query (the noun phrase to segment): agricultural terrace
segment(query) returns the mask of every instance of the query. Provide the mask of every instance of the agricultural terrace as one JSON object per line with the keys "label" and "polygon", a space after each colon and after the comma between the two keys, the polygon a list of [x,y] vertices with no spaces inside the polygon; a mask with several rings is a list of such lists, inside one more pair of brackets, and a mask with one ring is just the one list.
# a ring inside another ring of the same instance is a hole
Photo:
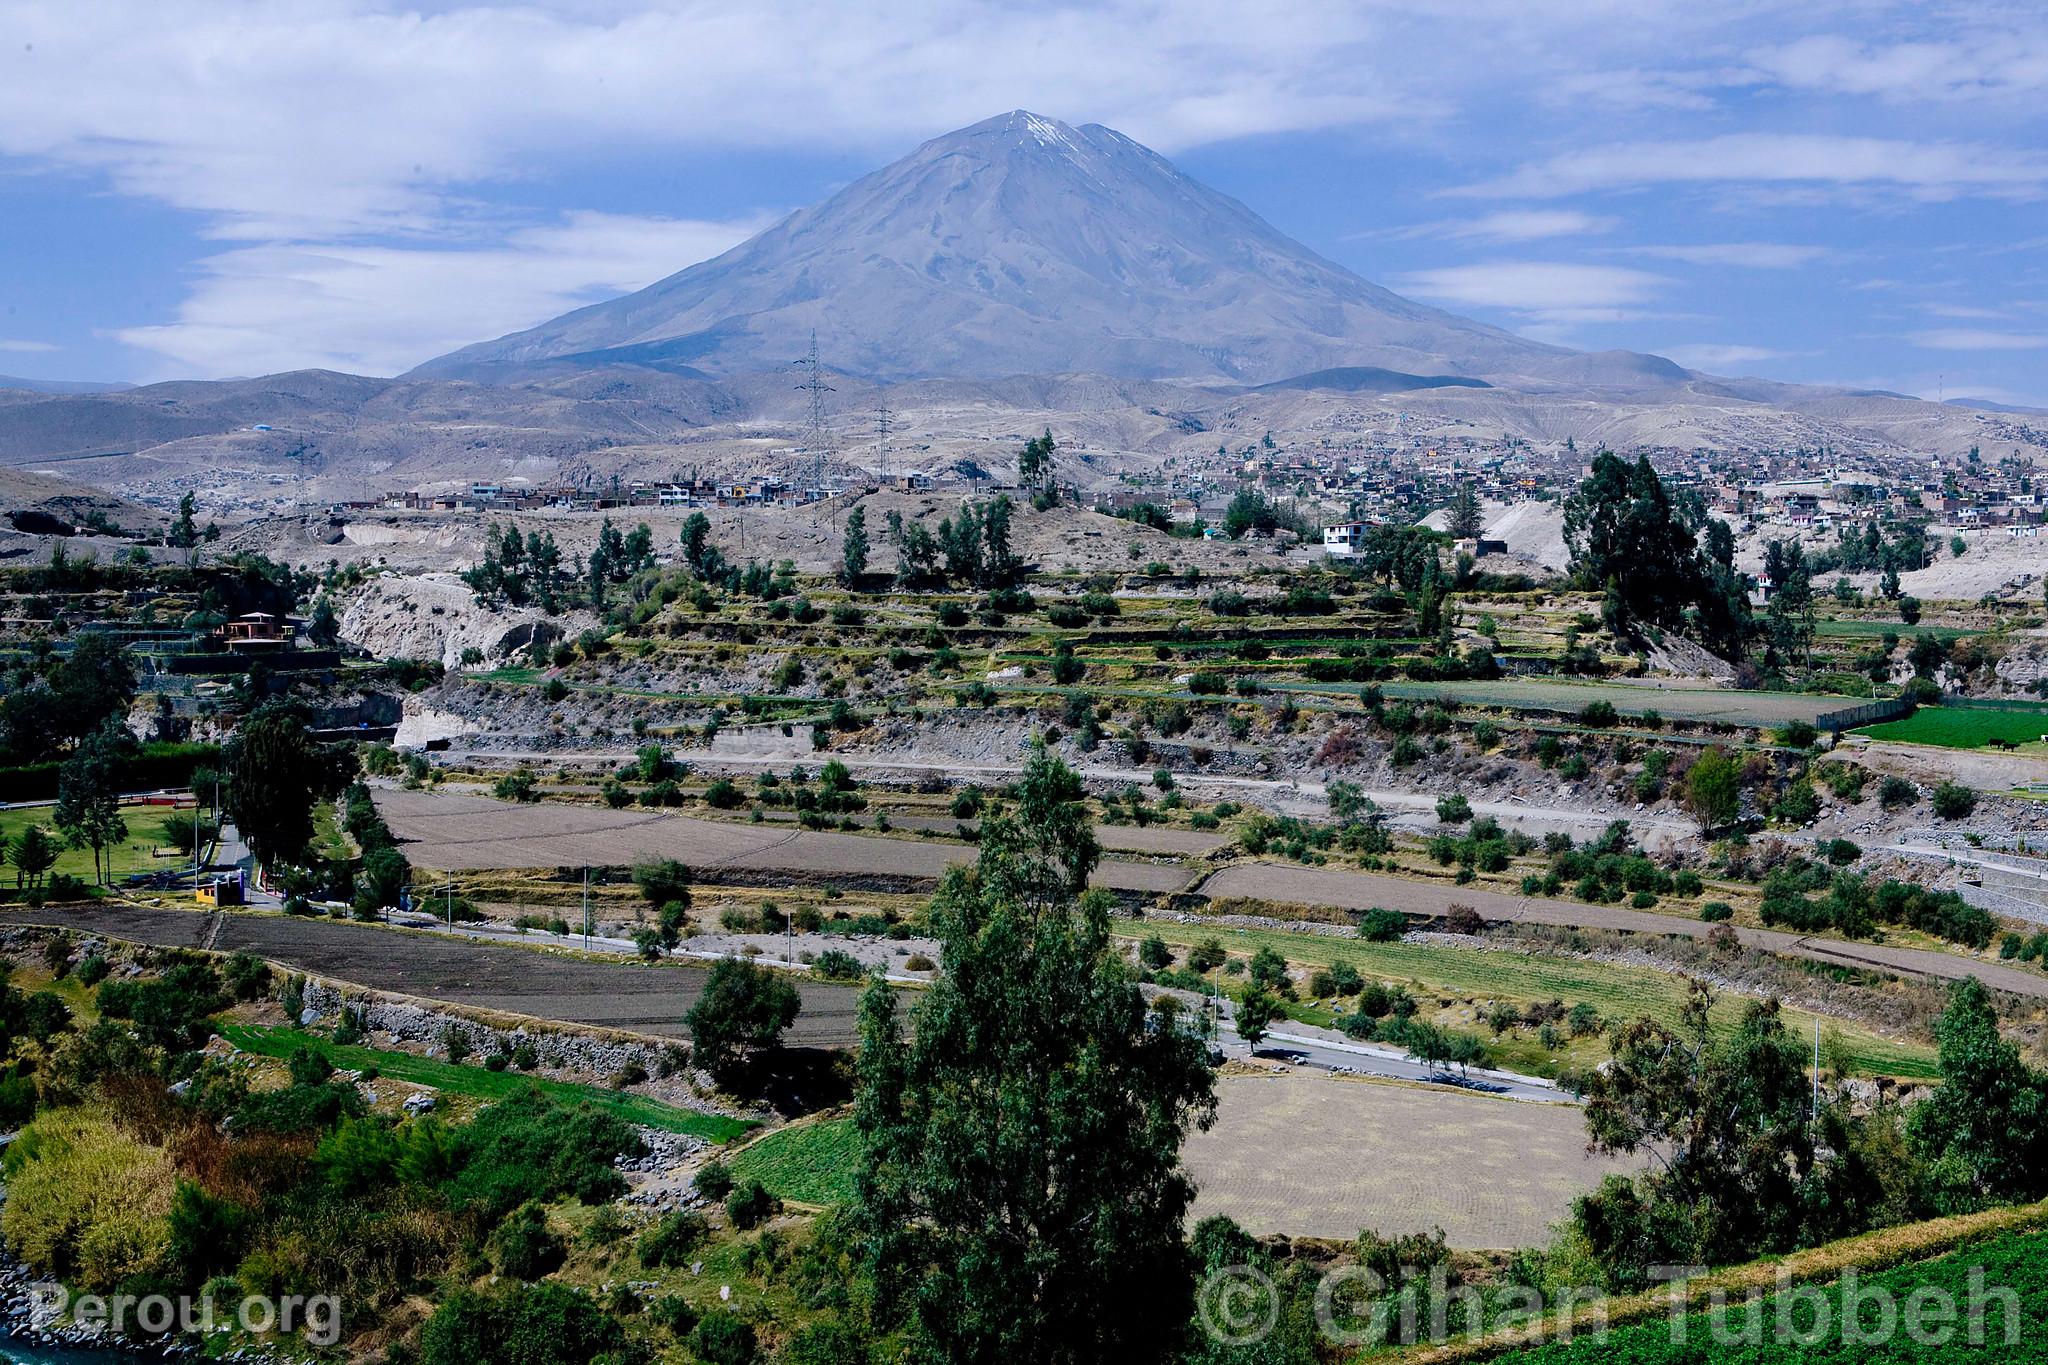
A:
{"label": "agricultural terrace", "polygon": [[[1264,950],[1301,969],[1330,969],[1346,963],[1368,981],[1405,990],[1418,1004],[1417,1016],[1445,1027],[1480,1034],[1492,1066],[1551,1077],[1571,1067],[1597,1064],[1608,1055],[1604,1036],[1591,1033],[1572,1036],[1562,1028],[1554,1045],[1544,1045],[1540,1033],[1518,1028],[1488,1037],[1487,1007],[1499,1003],[1523,1008],[1559,1001],[1566,1012],[1578,1005],[1589,1005],[1602,1021],[1623,1021],[1645,1016],[1675,1026],[1687,991],[1682,977],[1673,972],[1572,958],[1394,940],[1386,942],[1302,932],[1151,921],[1117,921],[1117,933],[1135,939],[1158,937],[1172,949],[1178,974],[1190,969],[1189,950],[1214,939],[1226,955],[1225,963],[1196,973],[1207,985],[1230,995],[1242,994],[1250,960]],[[1932,1046],[1888,1039],[1853,1023],[1786,1007],[1787,1028],[1808,1038],[1818,1020],[1826,1047],[1842,1067],[1858,1074],[1924,1079],[1935,1076]],[[1328,1027],[1359,1007],[1354,998],[1311,996],[1312,984],[1302,998],[1283,1002],[1290,1018]],[[1725,994],[1717,1005],[1716,1024],[1732,1025],[1742,1005],[1742,997]]]}

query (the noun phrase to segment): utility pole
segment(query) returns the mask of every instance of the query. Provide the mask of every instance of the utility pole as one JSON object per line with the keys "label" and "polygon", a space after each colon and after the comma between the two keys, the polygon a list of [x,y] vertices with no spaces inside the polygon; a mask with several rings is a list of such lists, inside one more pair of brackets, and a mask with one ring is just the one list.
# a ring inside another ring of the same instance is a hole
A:
{"label": "utility pole", "polygon": [[1820,1092],[1820,1021],[1816,1016],[1813,1026],[1813,1083],[1810,1113],[1810,1124],[1817,1125],[1817,1117]]}
{"label": "utility pole", "polygon": [[880,402],[877,417],[877,450],[879,473],[882,480],[886,485],[889,477],[888,439],[890,423],[890,415],[885,396]]}
{"label": "utility pole", "polygon": [[592,929],[589,893],[589,869],[586,865],[583,869],[582,903],[583,915],[583,936],[585,950],[589,949]]}

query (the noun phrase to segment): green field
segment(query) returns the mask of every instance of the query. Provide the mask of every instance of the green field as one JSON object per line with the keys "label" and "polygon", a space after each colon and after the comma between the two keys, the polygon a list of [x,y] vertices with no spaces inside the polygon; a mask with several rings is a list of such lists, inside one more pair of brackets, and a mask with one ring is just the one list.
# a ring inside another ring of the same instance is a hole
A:
{"label": "green field", "polygon": [[565,1103],[589,1102],[635,1124],[724,1143],[756,1126],[748,1122],[680,1108],[649,1098],[601,1088],[532,1077],[509,1069],[495,1072],[480,1065],[463,1065],[403,1052],[342,1045],[298,1029],[228,1023],[217,1026],[219,1034],[245,1052],[284,1060],[303,1046],[321,1054],[336,1068],[358,1070],[374,1067],[383,1075],[450,1093],[495,1101],[530,1085]]}
{"label": "green field", "polygon": [[[2009,1233],[1943,1257],[1860,1276],[1853,1304],[1845,1304],[1845,1286],[1839,1281],[1818,1291],[1828,1325],[1821,1328],[1812,1293],[1772,1294],[1752,1307],[1734,1295],[1725,1316],[1701,1312],[1675,1323],[1664,1313],[1601,1335],[1492,1357],[1516,1365],[1696,1365],[1701,1362],[1739,1361],[1759,1365],[1867,1365],[1904,1361],[2040,1362],[2048,1358],[2048,1232]],[[1946,1323],[1935,1313],[1919,1320],[1936,1335],[1917,1343],[1902,1328],[1915,1293],[1935,1293],[1958,1310]],[[1973,1273],[1980,1274],[1985,1298],[1981,1345],[1972,1345],[1968,1327]],[[2011,1333],[2006,1329],[2005,1308],[1993,1295],[1999,1288],[2012,1290],[2019,1305]],[[1884,1316],[1873,1297],[1881,1295],[1891,1304],[1895,1330],[1887,1336],[1879,1331]],[[1844,1333],[1845,1306],[1858,1309],[1859,1329]]]}
{"label": "green field", "polygon": [[[137,872],[189,871],[189,859],[152,857],[152,851],[163,844],[163,822],[175,814],[171,807],[122,806],[121,815],[128,828],[128,840],[105,851],[110,859],[110,881],[118,882]],[[89,882],[93,878],[93,851],[64,847],[64,837],[53,826],[53,806],[26,806],[0,811],[0,836],[10,844],[32,824],[42,826],[63,849],[51,873],[67,873]],[[14,880],[11,867],[6,873],[10,886]],[[190,809],[182,812],[182,818],[190,819]]]}
{"label": "green field", "polygon": [[1908,716],[1864,728],[1858,732],[1874,739],[1961,749],[1983,748],[1994,740],[2013,745],[2036,744],[2048,733],[2048,708],[2015,709],[1950,706],[1922,706]]}
{"label": "green field", "polygon": [[850,1117],[794,1125],[766,1135],[739,1150],[730,1161],[731,1171],[739,1179],[757,1178],[778,1197],[812,1205],[840,1204],[852,1198],[858,1139]]}
{"label": "green field", "polygon": [[[1153,921],[1118,921],[1115,932],[1131,939],[1156,934],[1170,945],[1185,947],[1214,936],[1234,955],[1245,956],[1269,946],[1293,963],[1320,967],[1347,960],[1367,977],[1406,985],[1418,996],[1537,1002],[1560,999],[1567,1005],[1590,1003],[1609,1021],[1647,1016],[1671,1027],[1678,1023],[1686,986],[1679,974],[1593,962],[1400,942],[1382,943],[1325,935]],[[1923,1079],[1936,1078],[1933,1047],[1880,1038],[1832,1017],[1822,1021],[1823,1034],[1836,1034],[1845,1063],[1856,1073]],[[1815,1016],[1789,1006],[1784,1010],[1787,1027],[1802,1037],[1809,1037]],[[1724,993],[1717,1007],[1717,1019],[1732,1023],[1742,998]]]}

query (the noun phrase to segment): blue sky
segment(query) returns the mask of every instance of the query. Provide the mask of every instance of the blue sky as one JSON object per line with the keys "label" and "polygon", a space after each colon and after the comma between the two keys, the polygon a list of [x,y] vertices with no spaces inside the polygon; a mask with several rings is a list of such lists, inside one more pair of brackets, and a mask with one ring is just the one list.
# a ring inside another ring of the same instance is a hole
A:
{"label": "blue sky", "polygon": [[258,373],[314,365],[381,374],[651,281],[715,252],[931,136],[1013,107],[1119,127],[1368,279],[1548,341],[1657,351],[1709,371],[2048,405],[2048,5],[1486,0],[1366,3],[1194,0],[1053,5],[907,0],[880,7],[791,1],[390,6],[373,0],[0,0],[0,374],[134,380]]}

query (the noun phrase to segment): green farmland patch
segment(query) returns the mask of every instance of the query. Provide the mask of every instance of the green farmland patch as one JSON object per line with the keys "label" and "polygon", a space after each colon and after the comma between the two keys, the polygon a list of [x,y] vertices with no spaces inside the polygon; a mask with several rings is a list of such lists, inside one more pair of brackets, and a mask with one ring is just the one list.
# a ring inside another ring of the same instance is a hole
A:
{"label": "green farmland patch", "polygon": [[1951,706],[1922,706],[1907,717],[1874,725],[1858,731],[1874,739],[1963,749],[2039,743],[2048,732],[2048,709],[1997,709]]}
{"label": "green farmland patch", "polygon": [[814,1205],[832,1205],[852,1199],[858,1154],[858,1135],[849,1117],[793,1125],[761,1137],[735,1153],[730,1163],[733,1174],[741,1180],[757,1178],[778,1197]]}

